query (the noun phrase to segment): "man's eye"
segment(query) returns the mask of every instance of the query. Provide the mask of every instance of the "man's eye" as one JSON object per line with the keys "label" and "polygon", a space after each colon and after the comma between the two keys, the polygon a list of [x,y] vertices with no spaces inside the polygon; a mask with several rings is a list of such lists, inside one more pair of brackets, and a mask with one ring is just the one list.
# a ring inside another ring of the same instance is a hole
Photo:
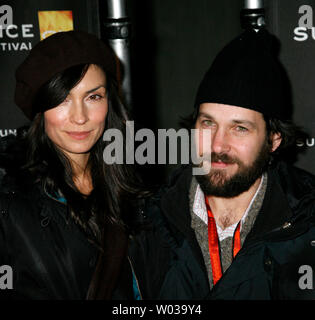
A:
{"label": "man's eye", "polygon": [[241,126],[237,126],[236,129],[237,131],[242,132],[246,132],[249,130],[246,128]]}
{"label": "man's eye", "polygon": [[215,124],[210,120],[204,120],[202,121],[203,125],[210,127],[208,126],[212,126]]}

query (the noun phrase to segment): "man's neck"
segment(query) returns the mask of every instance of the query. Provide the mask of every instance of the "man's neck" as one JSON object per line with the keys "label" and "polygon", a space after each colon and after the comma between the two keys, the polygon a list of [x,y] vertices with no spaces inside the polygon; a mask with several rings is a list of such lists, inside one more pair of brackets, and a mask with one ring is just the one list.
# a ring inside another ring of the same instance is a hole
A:
{"label": "man's neck", "polygon": [[209,204],[217,224],[219,225],[222,230],[240,221],[245,213],[261,182],[261,176],[255,182],[248,190],[235,197],[231,198],[226,198],[211,196],[208,197]]}

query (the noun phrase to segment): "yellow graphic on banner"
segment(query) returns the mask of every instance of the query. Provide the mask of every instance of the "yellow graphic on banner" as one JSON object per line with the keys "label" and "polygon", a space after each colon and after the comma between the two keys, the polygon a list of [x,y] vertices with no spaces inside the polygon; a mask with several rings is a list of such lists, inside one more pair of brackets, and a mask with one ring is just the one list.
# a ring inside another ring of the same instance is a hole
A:
{"label": "yellow graphic on banner", "polygon": [[73,29],[73,16],[72,11],[38,11],[38,15],[40,34],[40,39],[42,40],[57,32],[74,30]]}

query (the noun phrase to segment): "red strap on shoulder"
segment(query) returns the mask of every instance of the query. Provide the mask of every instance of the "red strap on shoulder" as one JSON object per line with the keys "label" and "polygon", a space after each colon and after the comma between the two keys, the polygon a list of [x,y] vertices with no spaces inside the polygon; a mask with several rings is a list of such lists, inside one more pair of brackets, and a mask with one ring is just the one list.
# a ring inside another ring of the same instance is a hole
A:
{"label": "red strap on shoulder", "polygon": [[211,263],[213,280],[214,284],[215,285],[222,275],[222,271],[220,255],[220,251],[217,231],[216,224],[215,220],[210,208],[207,197],[205,197],[207,209],[208,217],[208,236],[209,250]]}
{"label": "red strap on shoulder", "polygon": [[[208,216],[208,237],[209,251],[212,271],[213,281],[214,285],[219,281],[222,276],[222,268],[221,264],[220,251],[218,235],[216,225],[215,219],[209,205],[208,199],[205,195],[205,199]],[[233,242],[233,259],[241,248],[240,227],[240,222],[239,222],[236,229],[234,233]]]}
{"label": "red strap on shoulder", "polygon": [[240,229],[240,222],[239,222],[236,229],[234,233],[233,250],[233,258],[235,258],[235,257],[241,248],[241,244]]}

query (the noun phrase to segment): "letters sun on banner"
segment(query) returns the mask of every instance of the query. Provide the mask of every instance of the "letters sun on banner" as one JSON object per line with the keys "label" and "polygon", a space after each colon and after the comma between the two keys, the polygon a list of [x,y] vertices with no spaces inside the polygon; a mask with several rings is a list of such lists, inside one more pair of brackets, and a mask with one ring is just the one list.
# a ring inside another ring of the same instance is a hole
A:
{"label": "letters sun on banner", "polygon": [[280,43],[280,59],[289,77],[291,85],[291,93],[287,92],[292,96],[293,112],[293,120],[307,132],[309,137],[297,140],[297,146],[303,150],[299,155],[295,164],[300,167],[315,174],[315,116],[314,112],[315,108],[315,98],[314,94],[315,72],[314,56],[315,48],[315,22],[314,18],[315,0],[296,0],[292,1],[282,0],[267,0],[266,2],[269,13],[267,17],[267,26],[271,32],[275,34]]}

